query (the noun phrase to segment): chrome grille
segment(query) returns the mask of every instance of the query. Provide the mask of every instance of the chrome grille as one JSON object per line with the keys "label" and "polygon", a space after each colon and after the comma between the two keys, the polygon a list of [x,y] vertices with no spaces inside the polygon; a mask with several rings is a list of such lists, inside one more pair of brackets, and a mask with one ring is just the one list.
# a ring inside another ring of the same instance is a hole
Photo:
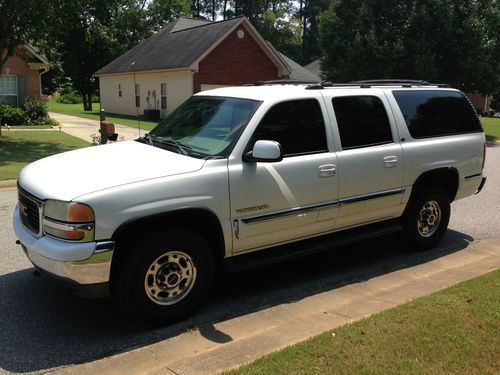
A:
{"label": "chrome grille", "polygon": [[23,189],[19,185],[18,187],[19,209],[19,213],[21,221],[27,228],[35,234],[40,234],[41,223],[41,209],[43,202],[39,199],[28,193]]}

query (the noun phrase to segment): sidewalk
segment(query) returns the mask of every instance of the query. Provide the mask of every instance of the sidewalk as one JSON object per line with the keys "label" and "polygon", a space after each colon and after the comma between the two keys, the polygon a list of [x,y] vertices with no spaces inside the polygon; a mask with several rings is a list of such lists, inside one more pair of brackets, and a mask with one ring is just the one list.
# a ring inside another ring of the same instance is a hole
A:
{"label": "sidewalk", "polygon": [[[61,129],[64,132],[92,143],[92,134],[99,135],[99,121],[92,120],[84,118],[51,112],[48,114],[60,123]],[[138,129],[127,126],[115,124],[115,132],[118,133],[118,141],[138,139],[139,135],[139,131]],[[148,130],[141,129],[140,135],[143,136]]]}
{"label": "sidewalk", "polygon": [[392,272],[364,281],[313,295],[298,301],[270,307],[250,314],[219,322],[208,328],[202,326],[196,331],[187,332],[160,342],[92,362],[64,368],[52,373],[81,375],[94,374],[152,374],[164,375],[213,374],[236,367],[254,360],[260,357],[344,324],[355,321],[422,296],[432,293],[499,268],[500,264],[500,238],[491,238],[470,245],[465,249],[422,264]]}

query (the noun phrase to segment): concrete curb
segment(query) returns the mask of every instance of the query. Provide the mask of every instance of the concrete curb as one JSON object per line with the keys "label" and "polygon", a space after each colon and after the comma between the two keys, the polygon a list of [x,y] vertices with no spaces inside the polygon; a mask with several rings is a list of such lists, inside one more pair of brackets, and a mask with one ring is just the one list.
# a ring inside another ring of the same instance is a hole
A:
{"label": "concrete curb", "polygon": [[500,141],[487,141],[486,143],[488,147],[495,147],[499,145],[500,145]]}
{"label": "concrete curb", "polygon": [[500,268],[500,238],[490,238],[471,245],[464,249],[422,264],[381,275],[365,281],[354,283],[328,291],[312,295],[292,303],[273,306],[256,312],[217,323],[211,326],[211,330],[227,338],[221,342],[206,334],[206,330],[202,327],[197,331],[186,332],[160,342],[92,362],[64,368],[53,372],[53,374],[149,374],[183,374],[213,374],[236,367],[254,360],[262,356],[334,328],[369,316],[376,313]]}
{"label": "concrete curb", "polygon": [[2,180],[4,181],[0,181],[0,190],[14,190],[17,186],[17,180]]}

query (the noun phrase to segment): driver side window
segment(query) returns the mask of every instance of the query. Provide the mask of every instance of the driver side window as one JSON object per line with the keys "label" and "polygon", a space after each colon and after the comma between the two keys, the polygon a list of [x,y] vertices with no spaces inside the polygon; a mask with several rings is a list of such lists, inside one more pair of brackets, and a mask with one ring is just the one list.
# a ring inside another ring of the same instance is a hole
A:
{"label": "driver side window", "polygon": [[268,111],[261,122],[258,126],[252,138],[251,147],[258,140],[272,140],[280,143],[283,151],[283,156],[286,157],[325,152],[328,152],[324,121],[320,105],[316,99],[304,99],[283,102],[275,105]]}

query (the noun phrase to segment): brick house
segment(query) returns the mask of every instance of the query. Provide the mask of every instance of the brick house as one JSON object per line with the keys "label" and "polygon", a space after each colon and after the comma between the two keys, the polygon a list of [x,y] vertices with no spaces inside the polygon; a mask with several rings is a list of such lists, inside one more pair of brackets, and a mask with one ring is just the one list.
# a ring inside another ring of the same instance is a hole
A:
{"label": "brick house", "polygon": [[482,113],[487,112],[491,110],[491,106],[492,98],[491,96],[484,96],[477,92],[473,92],[475,93],[471,93],[467,94],[467,95],[477,112],[481,114]]}
{"label": "brick house", "polygon": [[144,41],[93,74],[99,78],[101,105],[108,113],[135,115],[137,109],[141,115],[145,109],[156,109],[160,111],[160,117],[164,117],[193,94],[205,90],[218,87],[240,85],[262,80],[290,79],[319,80],[319,78],[276,50],[259,34],[245,16],[222,21],[213,22],[182,17],[167,25],[159,32]]}
{"label": "brick house", "polygon": [[39,97],[41,94],[41,75],[49,70],[49,64],[45,57],[37,53],[35,49],[28,45],[23,45],[16,48],[13,55],[7,59],[6,63],[2,66],[0,74],[0,104],[7,103],[18,106],[21,106],[24,102],[25,97]]}

